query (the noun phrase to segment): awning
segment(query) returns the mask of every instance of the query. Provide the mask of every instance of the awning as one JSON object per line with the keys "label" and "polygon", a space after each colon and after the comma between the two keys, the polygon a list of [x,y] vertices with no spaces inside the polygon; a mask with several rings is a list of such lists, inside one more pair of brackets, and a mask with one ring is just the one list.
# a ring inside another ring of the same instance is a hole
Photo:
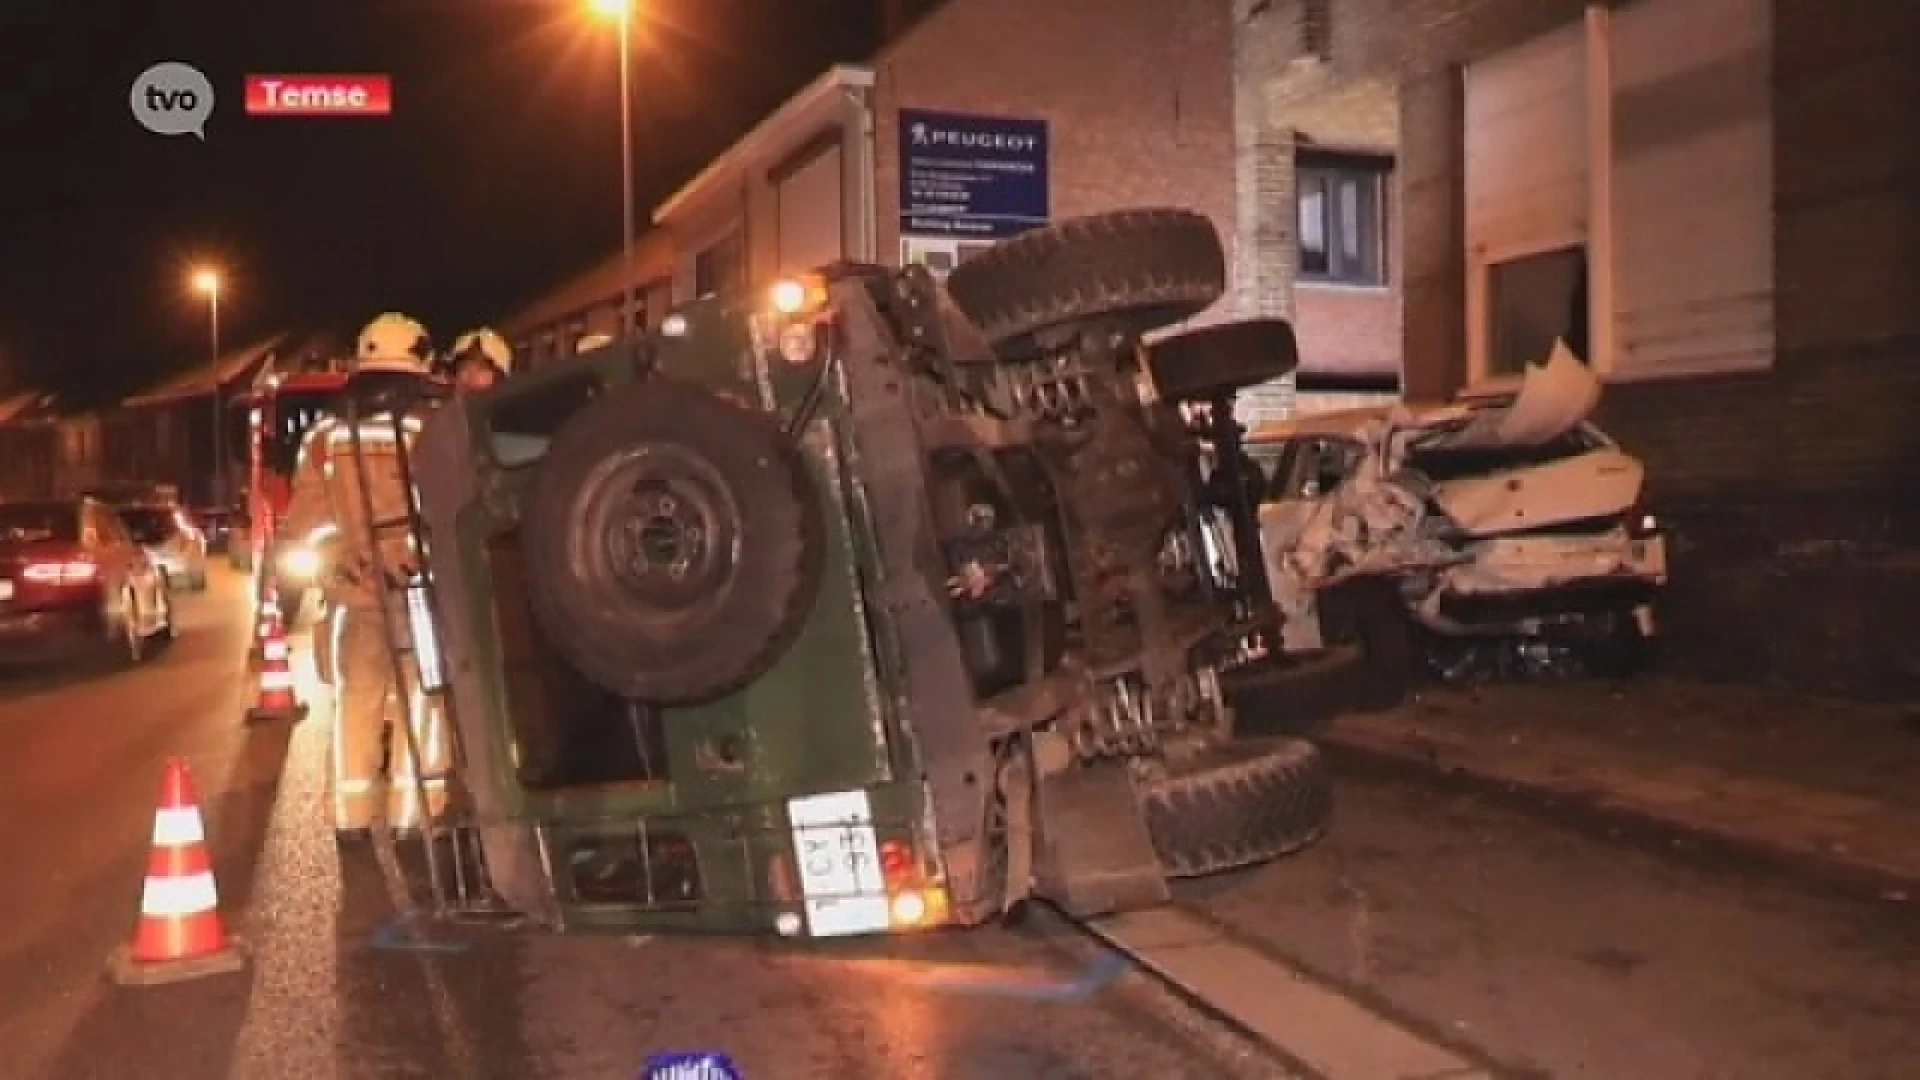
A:
{"label": "awning", "polygon": [[216,362],[205,363],[124,400],[122,407],[139,407],[176,402],[210,394],[215,386],[223,387],[246,377],[291,335],[283,332],[226,353]]}

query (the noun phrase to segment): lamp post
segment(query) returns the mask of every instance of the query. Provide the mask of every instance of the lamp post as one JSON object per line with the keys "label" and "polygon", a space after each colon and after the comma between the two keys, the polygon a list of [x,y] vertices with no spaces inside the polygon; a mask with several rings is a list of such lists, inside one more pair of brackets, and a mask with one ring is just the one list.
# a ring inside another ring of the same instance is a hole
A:
{"label": "lamp post", "polygon": [[213,482],[213,505],[224,508],[227,495],[227,471],[223,393],[219,367],[220,355],[219,300],[222,289],[222,278],[216,270],[203,267],[192,274],[192,287],[207,297],[209,317],[210,371],[213,426],[214,467]]}
{"label": "lamp post", "polygon": [[634,247],[636,227],[634,199],[631,73],[635,6],[634,0],[590,0],[592,9],[601,16],[614,20],[619,40],[619,78],[621,142],[622,226],[622,280],[620,298],[620,332],[622,337],[631,332],[634,310]]}

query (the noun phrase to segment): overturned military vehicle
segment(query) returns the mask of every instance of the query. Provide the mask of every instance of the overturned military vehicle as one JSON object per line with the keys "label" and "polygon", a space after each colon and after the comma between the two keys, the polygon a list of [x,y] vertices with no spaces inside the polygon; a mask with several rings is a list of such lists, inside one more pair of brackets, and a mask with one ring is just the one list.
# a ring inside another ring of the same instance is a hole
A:
{"label": "overturned military vehicle", "polygon": [[764,931],[815,937],[982,923],[1038,895],[1081,917],[1161,903],[1171,880],[1258,863],[1313,843],[1332,812],[1328,778],[1311,744],[1236,738],[1216,680],[1222,666],[1259,664],[1273,609],[1237,569],[1260,564],[1251,503],[1205,474],[1181,400],[1216,399],[1290,369],[1293,339],[1282,322],[1195,331],[1189,347],[1144,350],[1140,335],[1194,317],[1223,294],[1225,260],[1211,224],[1182,210],[1139,210],[1072,220],[995,245],[939,284],[921,268],[835,267],[738,302],[711,298],[674,312],[653,335],[612,344],[441,407],[420,437],[414,464],[431,554],[439,653],[460,738],[460,784],[496,890],[517,910],[559,927]]}

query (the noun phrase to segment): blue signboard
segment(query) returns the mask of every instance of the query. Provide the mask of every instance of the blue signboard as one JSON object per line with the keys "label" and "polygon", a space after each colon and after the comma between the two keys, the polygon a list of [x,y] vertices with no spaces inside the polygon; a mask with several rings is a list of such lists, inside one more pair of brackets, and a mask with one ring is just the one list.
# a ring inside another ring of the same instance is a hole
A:
{"label": "blue signboard", "polygon": [[900,153],[900,231],[904,234],[992,239],[1014,235],[1047,223],[1050,209],[1047,125],[1042,119],[965,115],[904,108],[899,113]]}

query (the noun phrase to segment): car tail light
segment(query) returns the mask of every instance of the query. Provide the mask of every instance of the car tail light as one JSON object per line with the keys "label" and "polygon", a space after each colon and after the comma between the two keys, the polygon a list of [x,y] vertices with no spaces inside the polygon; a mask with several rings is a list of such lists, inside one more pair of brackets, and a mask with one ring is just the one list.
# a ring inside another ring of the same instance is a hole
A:
{"label": "car tail light", "polygon": [[98,578],[99,568],[94,562],[86,560],[71,560],[67,561],[31,563],[24,567],[20,576],[25,580],[39,585],[68,586],[90,584]]}

